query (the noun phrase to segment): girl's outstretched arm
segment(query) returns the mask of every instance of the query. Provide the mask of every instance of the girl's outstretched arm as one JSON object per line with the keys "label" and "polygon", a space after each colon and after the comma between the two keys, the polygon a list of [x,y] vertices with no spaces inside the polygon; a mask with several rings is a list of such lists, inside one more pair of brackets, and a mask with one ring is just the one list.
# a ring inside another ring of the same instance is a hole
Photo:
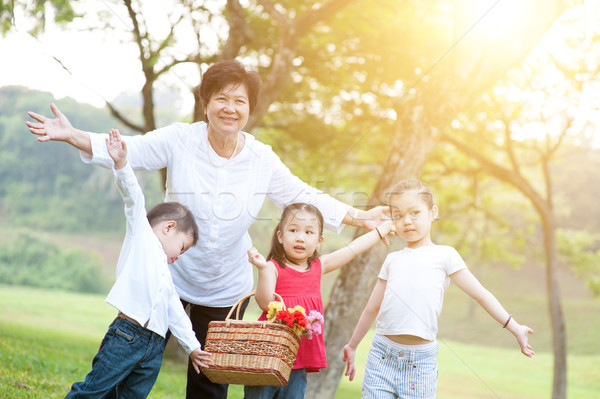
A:
{"label": "girl's outstretched arm", "polygon": [[516,338],[523,354],[528,357],[532,357],[535,353],[532,349],[528,342],[528,335],[533,334],[533,330],[527,326],[519,324],[504,308],[494,295],[486,289],[468,269],[462,269],[450,275],[451,280],[466,293],[474,299],[502,326],[508,329]]}
{"label": "girl's outstretched arm", "polygon": [[335,270],[348,263],[355,257],[367,250],[391,233],[396,231],[393,224],[389,219],[369,232],[364,234],[352,241],[349,245],[329,254],[323,255],[320,258],[322,266],[322,273],[325,274]]}
{"label": "girl's outstretched arm", "polygon": [[358,323],[348,344],[343,349],[343,361],[346,362],[347,368],[346,366],[345,376],[348,376],[350,381],[352,381],[355,375],[355,353],[358,345],[370,329],[378,314],[385,292],[387,281],[379,279],[375,286],[367,304],[361,315]]}
{"label": "girl's outstretched arm", "polygon": [[255,299],[260,308],[264,311],[268,311],[268,304],[275,299],[273,294],[275,290],[277,278],[277,271],[275,265],[271,262],[266,261],[264,257],[260,254],[256,248],[252,247],[248,252],[248,260],[258,269],[257,286]]}

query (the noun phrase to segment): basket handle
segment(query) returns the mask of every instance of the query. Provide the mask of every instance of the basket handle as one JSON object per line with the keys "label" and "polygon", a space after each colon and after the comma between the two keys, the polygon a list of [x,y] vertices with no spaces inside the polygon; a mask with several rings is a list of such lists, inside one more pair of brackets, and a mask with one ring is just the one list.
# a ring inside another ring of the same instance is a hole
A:
{"label": "basket handle", "polygon": [[[225,319],[226,321],[229,320],[235,309],[236,310],[237,309],[236,315],[236,319],[239,320],[241,305],[245,300],[253,296],[255,296],[255,292],[253,291],[240,299],[233,305]],[[278,294],[274,292],[273,294],[282,304],[285,309],[285,305],[282,297]]]}

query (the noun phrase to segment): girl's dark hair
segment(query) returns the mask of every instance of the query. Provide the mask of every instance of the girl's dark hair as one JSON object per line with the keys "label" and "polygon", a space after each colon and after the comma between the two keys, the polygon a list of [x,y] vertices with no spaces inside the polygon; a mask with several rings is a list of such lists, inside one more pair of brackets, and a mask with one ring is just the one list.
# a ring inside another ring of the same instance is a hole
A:
{"label": "girl's dark hair", "polygon": [[392,197],[404,194],[405,192],[412,191],[417,191],[418,196],[428,205],[429,209],[432,209],[434,205],[433,195],[429,185],[419,180],[415,179],[401,181],[393,186],[387,193],[387,201],[388,206]]}
{"label": "girl's dark hair", "polygon": [[178,202],[164,202],[156,205],[151,210],[147,212],[147,218],[151,226],[153,227],[162,221],[174,221],[177,223],[176,230],[192,235],[193,239],[192,246],[194,246],[197,242],[199,234],[198,227],[194,217],[190,210],[182,204]]}
{"label": "girl's dark hair", "polygon": [[202,102],[203,108],[207,106],[213,93],[220,91],[226,86],[230,84],[241,84],[245,86],[248,92],[249,108],[250,115],[254,110],[258,100],[258,95],[261,83],[259,75],[256,71],[248,69],[240,62],[236,60],[226,60],[215,63],[208,68],[203,75],[198,91],[198,96]]}
{"label": "girl's dark hair", "polygon": [[[267,261],[272,259],[278,262],[281,267],[285,267],[285,263],[289,260],[286,257],[283,245],[279,241],[277,233],[282,230],[285,224],[294,216],[301,212],[305,212],[316,216],[319,224],[319,238],[323,233],[323,227],[324,223],[322,213],[313,205],[302,203],[295,203],[285,207],[282,213],[281,219],[275,228],[272,236],[271,249],[267,257]],[[308,259],[308,268],[310,268],[312,260],[316,259],[319,255],[316,248],[314,252]]]}

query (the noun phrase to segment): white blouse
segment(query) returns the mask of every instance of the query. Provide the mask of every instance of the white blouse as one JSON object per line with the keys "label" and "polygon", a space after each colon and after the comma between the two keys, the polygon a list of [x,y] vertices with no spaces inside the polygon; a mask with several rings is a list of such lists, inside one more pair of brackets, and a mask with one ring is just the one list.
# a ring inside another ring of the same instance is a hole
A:
{"label": "white blouse", "polygon": [[[297,202],[305,202],[317,206],[323,215],[326,228],[338,232],[343,228],[342,220],[350,207],[303,182],[289,171],[269,146],[257,141],[252,135],[242,132],[245,136],[245,144],[241,152],[228,162],[217,154],[208,143],[206,122],[192,124],[176,123],[143,135],[124,137],[128,150],[128,160],[134,169],[152,170],[167,167],[166,195],[164,201],[177,201],[183,203],[194,213],[200,232],[200,237],[196,246],[184,253],[171,267],[174,283],[181,298],[191,303],[213,307],[225,307],[233,305],[237,300],[251,291],[253,284],[253,275],[251,266],[247,259],[247,250],[253,246],[247,230],[257,216],[266,196],[281,207]],[[82,151],[81,155],[83,162],[112,167],[112,160],[106,151],[105,134],[90,134],[93,156]]]}

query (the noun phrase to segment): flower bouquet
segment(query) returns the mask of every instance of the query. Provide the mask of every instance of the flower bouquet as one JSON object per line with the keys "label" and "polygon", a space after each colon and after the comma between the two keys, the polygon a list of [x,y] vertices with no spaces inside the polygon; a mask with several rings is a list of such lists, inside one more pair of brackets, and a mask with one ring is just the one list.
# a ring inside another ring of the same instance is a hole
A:
{"label": "flower bouquet", "polygon": [[274,301],[268,304],[267,319],[272,322],[286,325],[293,329],[298,336],[307,336],[310,340],[315,335],[322,334],[324,320],[322,314],[315,310],[311,310],[307,316],[304,307],[298,305],[293,308],[284,309],[284,305],[280,302]]}

